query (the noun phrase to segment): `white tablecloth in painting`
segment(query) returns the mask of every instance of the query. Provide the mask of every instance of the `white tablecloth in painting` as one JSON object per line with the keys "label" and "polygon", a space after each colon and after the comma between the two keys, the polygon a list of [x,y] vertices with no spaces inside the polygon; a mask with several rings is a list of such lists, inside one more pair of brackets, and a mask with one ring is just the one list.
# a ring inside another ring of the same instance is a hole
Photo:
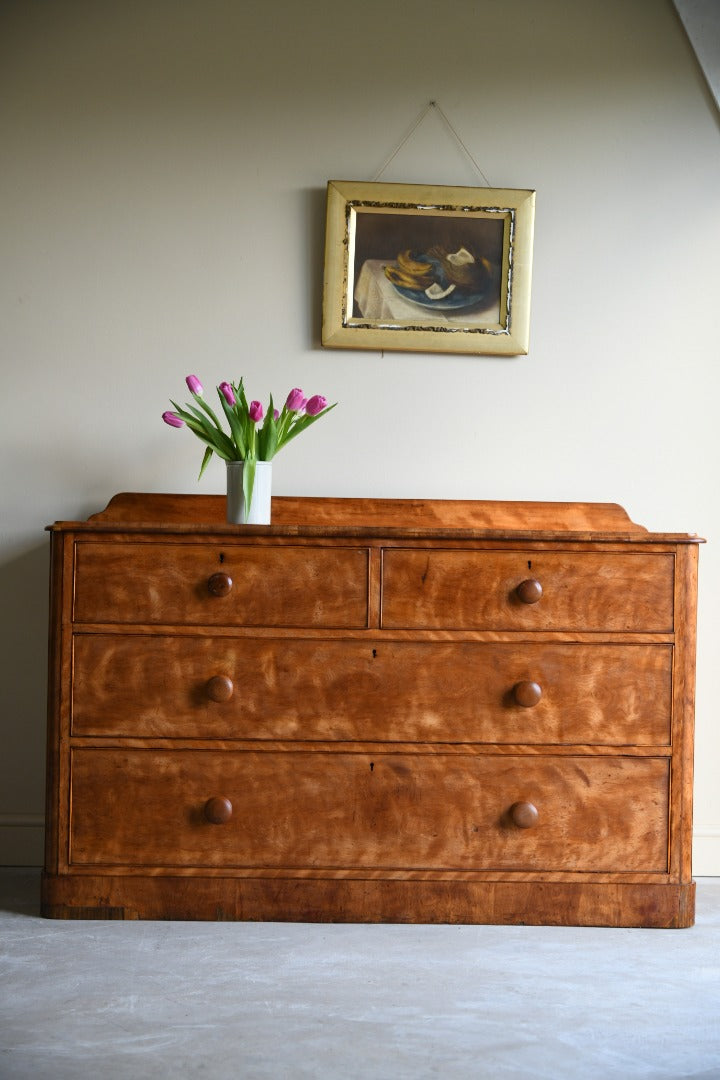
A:
{"label": "white tablecloth in painting", "polygon": [[497,300],[492,300],[487,308],[479,307],[470,310],[448,311],[426,308],[400,295],[384,273],[384,266],[388,264],[388,260],[367,260],[363,264],[355,286],[354,297],[363,318],[371,322],[390,321],[400,323],[410,322],[417,326],[421,324],[478,327],[497,327],[499,320],[499,304]]}

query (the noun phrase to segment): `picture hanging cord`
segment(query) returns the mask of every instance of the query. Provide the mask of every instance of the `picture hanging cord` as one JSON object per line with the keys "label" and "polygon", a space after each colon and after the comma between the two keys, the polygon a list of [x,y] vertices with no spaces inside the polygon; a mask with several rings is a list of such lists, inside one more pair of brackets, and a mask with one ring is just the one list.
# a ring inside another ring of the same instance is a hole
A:
{"label": "picture hanging cord", "polygon": [[485,175],[443,110],[438,102],[431,99],[422,111],[409,131],[372,179],[372,182],[376,182],[419,126],[431,109],[436,109],[447,127],[480,176],[485,181],[485,185],[489,187],[490,183]]}

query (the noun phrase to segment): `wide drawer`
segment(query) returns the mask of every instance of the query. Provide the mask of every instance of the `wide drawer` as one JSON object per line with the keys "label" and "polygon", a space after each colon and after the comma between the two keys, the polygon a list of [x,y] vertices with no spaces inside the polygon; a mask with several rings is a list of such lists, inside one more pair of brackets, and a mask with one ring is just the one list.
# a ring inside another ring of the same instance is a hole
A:
{"label": "wide drawer", "polygon": [[72,866],[179,867],[293,870],[503,869],[589,872],[608,871],[667,871],[669,767],[668,759],[616,757],[537,757],[448,754],[387,754],[257,751],[228,753],[186,750],[83,748],[72,752],[72,798],[69,854]]}
{"label": "wide drawer", "polygon": [[674,556],[660,553],[588,552],[389,548],[383,552],[382,627],[387,628],[418,628],[439,629],[635,631],[670,633],[673,629]]}
{"label": "wide drawer", "polygon": [[123,542],[77,542],[75,550],[76,570],[74,620],[87,623],[108,623],[264,626],[362,628],[368,624],[368,549],[358,548],[309,546],[232,545]]}
{"label": "wide drawer", "polygon": [[670,743],[672,645],[509,644],[466,642],[412,642],[303,639],[236,639],[216,637],[86,633],[74,635],[72,734],[209,738],[589,744],[624,745],[661,745]]}

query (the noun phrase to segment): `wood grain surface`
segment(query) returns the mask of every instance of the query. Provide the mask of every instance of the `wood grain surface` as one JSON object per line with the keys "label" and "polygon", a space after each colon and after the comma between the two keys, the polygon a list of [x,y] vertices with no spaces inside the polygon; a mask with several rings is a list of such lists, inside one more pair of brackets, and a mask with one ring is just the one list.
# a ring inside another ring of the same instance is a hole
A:
{"label": "wood grain surface", "polygon": [[[671,645],[441,642],[392,641],[375,634],[369,641],[319,638],[234,638],[206,636],[81,634],[74,637],[73,735],[147,736],[254,739],[580,744],[627,746],[670,745],[673,649]],[[513,689],[524,680],[534,680],[542,691],[537,705],[518,706]],[[213,679],[225,679],[225,700],[212,700]]]}
{"label": "wood grain surface", "polygon": [[274,498],[272,526],[227,526],[222,497],[123,493],[87,521],[51,525],[46,844],[41,910],[51,918],[222,918],[521,923],[663,927],[692,925],[694,909],[691,859],[697,536],[647,532],[615,504]]}
{"label": "wood grain surface", "polygon": [[[73,814],[70,865],[263,867],[277,869],[328,868],[491,869],[599,872],[613,870],[666,872],[670,764],[665,758],[476,756],[420,754],[246,751],[86,749],[74,750],[72,765]],[[232,815],[225,825],[209,824],[203,811],[208,800],[221,797],[232,803]],[[531,802],[539,813],[536,827],[516,828],[509,811],[518,802]]]}

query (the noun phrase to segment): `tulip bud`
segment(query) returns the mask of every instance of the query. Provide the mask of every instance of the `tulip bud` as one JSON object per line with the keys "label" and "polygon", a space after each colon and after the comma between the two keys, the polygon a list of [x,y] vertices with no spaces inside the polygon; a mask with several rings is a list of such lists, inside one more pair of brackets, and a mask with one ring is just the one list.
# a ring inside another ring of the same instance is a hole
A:
{"label": "tulip bud", "polygon": [[305,408],[307,401],[303,394],[302,390],[298,388],[295,388],[290,391],[286,401],[286,407],[288,411],[299,412]]}
{"label": "tulip bud", "polygon": [[250,403],[249,410],[249,418],[255,423],[259,422],[263,417],[264,413],[262,404],[258,401],[255,400]]}
{"label": "tulip bud", "polygon": [[227,402],[228,406],[233,407],[236,403],[236,398],[231,384],[225,381],[220,384],[218,388]]}
{"label": "tulip bud", "polygon": [[314,395],[307,401],[306,408],[306,413],[311,416],[315,416],[327,408],[328,404],[327,399],[321,395]]}
{"label": "tulip bud", "polygon": [[162,414],[162,418],[165,423],[172,427],[177,428],[184,426],[184,421],[176,414],[171,411],[166,411]]}
{"label": "tulip bud", "polygon": [[186,378],[186,384],[191,393],[199,395],[203,395],[203,387],[199,379],[194,375],[188,375]]}

